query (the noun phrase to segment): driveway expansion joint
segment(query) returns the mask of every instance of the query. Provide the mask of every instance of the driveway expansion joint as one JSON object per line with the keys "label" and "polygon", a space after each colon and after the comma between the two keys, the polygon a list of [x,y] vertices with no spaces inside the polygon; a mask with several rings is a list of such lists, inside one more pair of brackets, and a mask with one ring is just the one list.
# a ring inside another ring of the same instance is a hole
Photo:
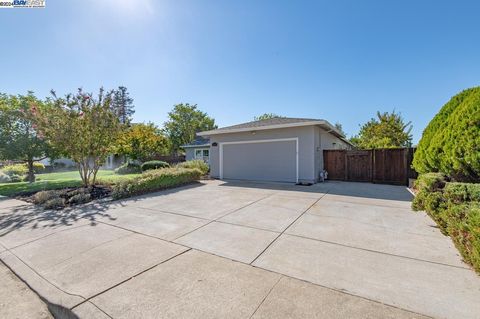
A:
{"label": "driveway expansion joint", "polygon": [[[218,218],[211,220],[207,223],[192,230],[174,239],[174,241],[175,241],[196,231],[211,224],[215,222],[217,222],[221,219],[227,216],[240,210],[250,206],[263,200],[274,195],[276,193],[271,193],[266,196],[252,202],[248,204],[227,212],[223,215],[218,217]],[[244,226],[247,227],[249,226]]]}
{"label": "driveway expansion joint", "polygon": [[419,262],[422,262],[434,264],[447,267],[451,267],[459,269],[470,270],[472,268],[458,266],[432,261],[411,257],[405,256],[379,251],[353,246],[348,245],[324,240],[298,235],[297,234],[285,233],[285,235],[304,239],[309,240],[320,242],[333,245],[336,245],[348,248],[380,254],[394,257],[407,259]]}
{"label": "driveway expansion joint", "polygon": [[326,195],[328,194],[328,189],[327,192],[323,193],[321,197],[317,199],[310,205],[296,218],[281,232],[279,234],[276,238],[272,241],[253,259],[254,260],[250,262],[250,266],[251,265],[263,254],[284,234],[293,224],[303,216],[316,204]]}

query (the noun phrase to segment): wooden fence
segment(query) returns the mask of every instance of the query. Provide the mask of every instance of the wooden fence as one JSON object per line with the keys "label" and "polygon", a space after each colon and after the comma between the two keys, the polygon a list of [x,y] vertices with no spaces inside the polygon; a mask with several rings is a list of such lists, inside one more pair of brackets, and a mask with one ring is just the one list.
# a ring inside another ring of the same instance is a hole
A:
{"label": "wooden fence", "polygon": [[414,148],[403,148],[399,149],[350,150],[324,150],[324,168],[328,173],[328,178],[334,180],[381,183],[399,185],[408,185],[408,178],[416,178],[416,173],[411,167],[414,152]]}

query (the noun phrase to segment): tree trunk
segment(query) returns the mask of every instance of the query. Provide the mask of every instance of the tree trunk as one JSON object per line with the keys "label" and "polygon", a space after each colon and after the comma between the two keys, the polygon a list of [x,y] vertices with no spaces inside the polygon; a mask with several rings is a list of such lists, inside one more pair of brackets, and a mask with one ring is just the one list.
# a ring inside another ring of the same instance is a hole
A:
{"label": "tree trunk", "polygon": [[28,178],[27,178],[29,183],[31,183],[35,182],[35,178],[34,169],[33,162],[34,164],[33,157],[32,159],[28,159],[27,163],[28,169]]}

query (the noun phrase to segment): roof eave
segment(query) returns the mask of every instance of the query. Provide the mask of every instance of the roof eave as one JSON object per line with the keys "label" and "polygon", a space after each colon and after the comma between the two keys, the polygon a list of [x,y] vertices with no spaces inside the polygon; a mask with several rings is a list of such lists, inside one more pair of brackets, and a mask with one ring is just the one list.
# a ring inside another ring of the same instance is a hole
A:
{"label": "roof eave", "polygon": [[214,135],[236,133],[245,132],[249,132],[262,130],[266,130],[287,128],[309,126],[320,126],[328,132],[337,137],[341,139],[345,142],[351,146],[355,146],[349,142],[344,135],[337,130],[332,124],[325,120],[316,120],[318,121],[313,121],[293,123],[273,125],[271,125],[260,127],[254,127],[231,129],[226,129],[224,130],[220,129],[200,132],[196,135],[204,137]]}
{"label": "roof eave", "polygon": [[329,122],[323,120],[319,120],[317,121],[301,122],[295,123],[281,124],[264,126],[256,127],[252,127],[232,129],[228,129],[222,130],[222,129],[206,131],[197,133],[197,135],[202,136],[209,136],[214,135],[234,133],[243,132],[247,132],[263,130],[278,129],[284,128],[297,127],[317,125],[321,125]]}
{"label": "roof eave", "polygon": [[209,144],[201,144],[197,145],[183,145],[180,147],[185,148],[193,148],[208,147],[211,145]]}

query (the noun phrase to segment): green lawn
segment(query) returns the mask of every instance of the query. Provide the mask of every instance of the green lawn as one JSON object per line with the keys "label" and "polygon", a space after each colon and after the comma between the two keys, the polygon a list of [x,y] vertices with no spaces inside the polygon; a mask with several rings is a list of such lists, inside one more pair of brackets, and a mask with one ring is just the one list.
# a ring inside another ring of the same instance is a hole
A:
{"label": "green lawn", "polygon": [[[0,195],[7,196],[14,196],[21,193],[28,192],[33,192],[43,190],[59,189],[69,187],[76,187],[81,185],[81,179],[78,171],[70,171],[66,172],[62,172],[43,174],[36,174],[36,182],[30,184],[26,182],[12,183],[0,183]],[[100,170],[97,175],[98,184],[113,184],[121,180],[129,179],[140,175],[141,174],[118,175],[114,174],[114,172],[110,170]]]}

